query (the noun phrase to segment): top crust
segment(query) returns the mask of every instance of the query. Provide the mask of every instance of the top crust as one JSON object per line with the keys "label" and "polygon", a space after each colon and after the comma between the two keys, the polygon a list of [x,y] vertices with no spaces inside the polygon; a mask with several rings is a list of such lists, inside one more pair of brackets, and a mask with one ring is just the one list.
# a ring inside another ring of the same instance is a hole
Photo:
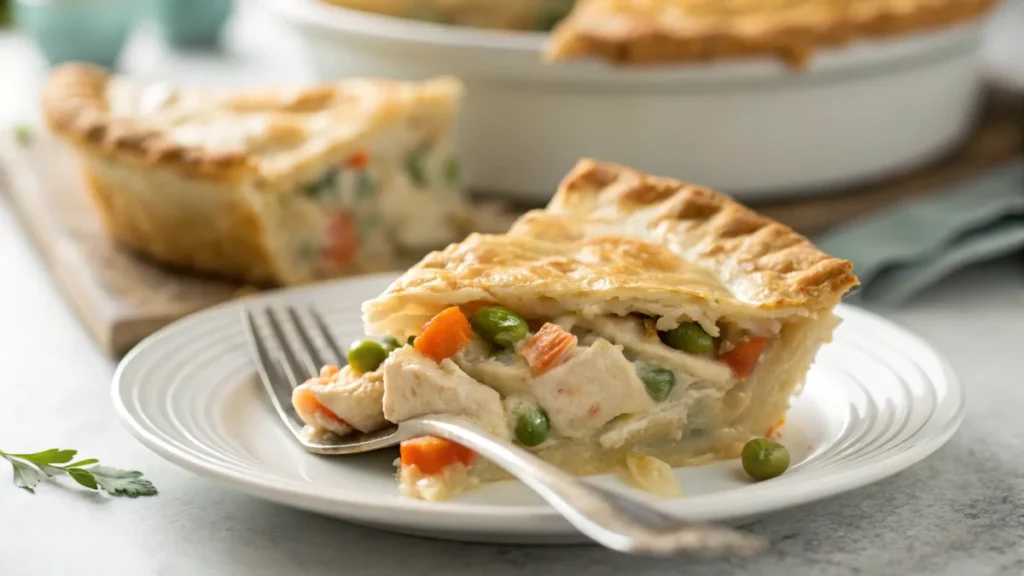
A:
{"label": "top crust", "polygon": [[597,56],[613,63],[630,64],[700,61],[768,54],[781,55],[791,66],[804,66],[816,47],[843,45],[855,39],[896,35],[941,28],[976,18],[990,10],[1000,0],[620,0],[579,0],[575,10],[557,26],[546,56],[553,61]]}
{"label": "top crust", "polygon": [[472,235],[463,242],[432,253],[392,284],[384,294],[362,306],[368,333],[406,335],[417,333],[425,322],[444,307],[482,300],[504,305],[528,317],[552,317],[568,313],[589,315],[643,313],[665,319],[668,324],[692,319],[711,327],[719,319],[742,320],[814,315],[833,308],[856,282],[851,263],[822,253],[804,237],[716,192],[666,178],[653,177],[621,166],[584,159],[567,175],[547,209],[525,213],[505,235]]}
{"label": "top crust", "polygon": [[438,133],[448,125],[461,97],[461,83],[451,78],[440,78],[420,84],[361,78],[304,88],[232,92],[194,88],[176,88],[160,83],[145,84],[112,75],[106,69],[74,62],[60,66],[52,72],[43,93],[43,113],[52,130],[69,141],[97,153],[152,166],[170,167],[193,175],[218,179],[232,179],[253,176],[268,181],[342,150],[376,128],[403,120],[437,127]]}

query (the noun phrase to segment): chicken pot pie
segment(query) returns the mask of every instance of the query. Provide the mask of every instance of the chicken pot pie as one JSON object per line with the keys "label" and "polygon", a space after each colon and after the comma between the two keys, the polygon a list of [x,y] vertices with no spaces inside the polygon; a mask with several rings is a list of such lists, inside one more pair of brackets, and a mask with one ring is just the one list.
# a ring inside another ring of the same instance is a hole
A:
{"label": "chicken pot pie", "polygon": [[700,61],[761,55],[777,55],[793,66],[804,65],[817,47],[844,45],[855,40],[933,30],[975,19],[990,10],[999,0],[579,0],[571,14],[559,24],[546,54],[552,61],[594,57],[625,64]]}
{"label": "chicken pot pie", "polygon": [[793,67],[803,66],[817,48],[844,45],[856,40],[934,30],[972,20],[990,11],[1000,0],[515,0],[321,0],[327,3],[394,16],[459,25],[512,30],[556,30],[545,51],[550,61],[596,58],[619,64],[658,64],[703,61],[770,55],[780,56]]}
{"label": "chicken pot pie", "polygon": [[85,64],[68,64],[53,70],[43,95],[43,108],[50,127],[77,151],[88,187],[114,239],[162,263],[263,284],[293,284],[350,273],[390,268],[409,253],[415,259],[462,236],[463,211],[458,160],[454,152],[454,127],[463,88],[455,79],[441,78],[418,84],[370,79],[355,79],[300,89],[229,92],[134,81]]}
{"label": "chicken pot pie", "polygon": [[[340,370],[332,367],[295,390],[295,407],[314,432],[367,432],[420,415],[441,413],[465,416],[498,437],[519,444],[576,475],[600,473],[624,467],[658,469],[635,458],[639,453],[678,466],[736,457],[748,439],[771,434],[786,413],[791,395],[800,387],[820,345],[829,341],[838,321],[831,311],[856,282],[851,263],[822,253],[798,233],[710,190],[586,159],[567,176],[547,209],[526,213],[505,235],[475,235],[429,255],[362,308],[368,334],[388,335],[383,345],[361,343],[352,350],[382,348],[376,355],[350,353],[350,365]],[[433,437],[403,444],[399,473],[404,493],[435,500],[502,474],[464,448]]]}

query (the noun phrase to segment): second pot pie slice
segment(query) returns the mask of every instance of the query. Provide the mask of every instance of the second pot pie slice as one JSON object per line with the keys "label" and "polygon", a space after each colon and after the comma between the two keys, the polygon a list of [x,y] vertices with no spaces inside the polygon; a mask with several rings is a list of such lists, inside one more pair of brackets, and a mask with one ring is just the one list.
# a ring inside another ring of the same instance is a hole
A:
{"label": "second pot pie slice", "polygon": [[[820,345],[828,341],[839,322],[831,311],[856,282],[851,263],[822,253],[798,233],[710,190],[586,159],[567,176],[547,209],[527,213],[504,235],[473,235],[425,258],[362,308],[368,334],[389,335],[391,352],[359,374],[351,365],[301,386],[296,396],[311,399],[298,410],[310,425],[345,433],[351,428],[368,433],[351,422],[368,418],[352,410],[359,404],[374,413],[380,426],[429,413],[461,414],[497,436],[514,441],[577,475],[617,470],[637,454],[646,454],[677,466],[735,457],[748,439],[771,434],[788,409],[790,396],[802,383]],[[491,466],[435,438],[403,446],[401,479],[407,493],[424,498],[442,497],[475,481],[499,476]],[[369,393],[374,401],[360,404]]]}
{"label": "second pot pie slice", "polygon": [[53,69],[43,95],[43,111],[52,130],[71,145],[79,157],[86,184],[112,236],[121,243],[157,261],[174,266],[264,284],[292,284],[393,267],[395,263],[419,257],[460,237],[464,211],[455,145],[455,128],[463,86],[453,78],[438,78],[417,84],[359,77],[308,87],[236,90],[177,86],[119,76],[95,66],[71,63]]}

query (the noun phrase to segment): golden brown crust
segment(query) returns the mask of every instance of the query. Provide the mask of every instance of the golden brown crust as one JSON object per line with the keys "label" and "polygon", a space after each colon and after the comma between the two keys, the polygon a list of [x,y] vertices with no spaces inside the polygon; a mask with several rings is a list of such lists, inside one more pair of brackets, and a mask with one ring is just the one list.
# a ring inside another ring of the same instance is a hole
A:
{"label": "golden brown crust", "polygon": [[[442,206],[456,202],[457,186],[436,175],[432,182],[414,186],[402,170],[402,157],[413,147],[432,146],[431,151],[438,159],[452,157],[451,134],[461,90],[457,82],[447,79],[415,83],[356,78],[330,85],[234,93],[135,82],[90,65],[70,64],[55,68],[43,93],[43,109],[50,128],[75,148],[90,193],[114,239],[162,263],[260,284],[292,284],[378,269],[392,263],[397,250],[424,250],[449,240],[442,225],[432,226],[444,210],[422,210],[412,215],[429,228],[426,240],[421,229],[399,241],[387,236],[387,231],[399,228],[407,213],[383,210],[381,198],[433,199]],[[341,170],[364,171],[372,194],[360,197],[358,204],[337,202]],[[375,227],[359,227],[360,209],[372,215]],[[320,194],[327,185],[332,194]],[[358,155],[361,165],[351,167]]]}
{"label": "golden brown crust", "polygon": [[[207,204],[191,199],[196,210],[174,213],[159,209],[160,200],[125,188],[122,180],[116,186],[86,163],[83,167],[86,187],[111,236],[124,246],[163,264],[224,278],[241,279],[256,285],[269,285],[282,283],[281,273],[275,267],[262,220],[249,206],[238,202]],[[231,198],[229,194],[206,194],[210,197]]]}
{"label": "golden brown crust", "polygon": [[833,0],[793,0],[769,3],[764,0],[747,0],[741,3],[706,0],[580,0],[573,12],[557,27],[547,50],[550,61],[594,57],[621,64],[649,64],[716,60],[770,54],[780,56],[793,66],[800,67],[806,63],[816,48],[843,45],[857,39],[891,36],[941,28],[974,19],[988,12],[1000,0],[859,0],[840,2]]}
{"label": "golden brown crust", "polygon": [[726,276],[723,280],[728,284],[738,280],[729,276],[745,276],[756,280],[761,306],[772,308],[795,306],[813,307],[830,306],[858,282],[852,271],[852,263],[821,252],[806,238],[789,228],[755,212],[723,194],[668,178],[655,177],[618,165],[583,159],[566,178],[547,210],[557,213],[584,211],[592,214],[613,210],[622,218],[628,218],[630,214],[654,210],[646,225],[651,238],[660,237],[679,244],[686,258],[710,264]]}
{"label": "golden brown crust", "polygon": [[653,177],[613,164],[584,160],[567,176],[547,209],[528,212],[505,235],[472,235],[463,242],[431,254],[401,277],[380,297],[363,305],[364,317],[369,332],[399,334],[418,330],[429,317],[446,306],[481,300],[499,303],[530,317],[550,317],[568,313],[622,315],[637,312],[672,320],[694,319],[712,328],[717,318],[811,316],[835,306],[845,292],[857,283],[850,262],[824,254],[796,232],[712,191],[666,178]]}
{"label": "golden brown crust", "polygon": [[212,152],[197,146],[185,146],[171,140],[156,127],[147,125],[143,119],[114,116],[110,109],[107,94],[108,84],[112,76],[106,69],[86,64],[72,63],[57,67],[51,74],[43,92],[42,105],[45,118],[51,130],[70,141],[108,155],[114,155],[147,165],[171,166],[191,174],[213,177],[229,177],[249,167],[246,156],[238,152]]}
{"label": "golden brown crust", "polygon": [[454,109],[450,104],[460,98],[461,85],[451,78],[439,78],[418,84],[379,79],[355,78],[335,83],[295,89],[252,90],[237,93],[137,83],[113,75],[101,67],[72,62],[53,69],[41,98],[45,117],[52,130],[70,142],[100,154],[149,167],[168,167],[192,176],[232,180],[256,176],[263,182],[294,173],[340,152],[378,127],[401,121],[426,123],[439,121],[438,131],[446,129],[452,118],[439,111]]}

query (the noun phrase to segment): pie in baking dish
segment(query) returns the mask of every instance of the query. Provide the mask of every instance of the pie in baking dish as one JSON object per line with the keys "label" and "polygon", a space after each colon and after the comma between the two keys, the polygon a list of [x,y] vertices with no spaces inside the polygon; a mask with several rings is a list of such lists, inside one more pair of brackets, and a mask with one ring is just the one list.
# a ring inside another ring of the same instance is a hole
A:
{"label": "pie in baking dish", "polygon": [[462,208],[458,161],[453,150],[454,128],[463,88],[455,79],[441,78],[417,84],[371,79],[351,79],[331,84],[293,89],[222,91],[134,81],[88,65],[70,64],[54,69],[44,90],[43,107],[48,124],[77,151],[88,187],[112,235],[123,244],[158,261],[175,266],[246,280],[258,284],[289,284],[390,267],[408,253],[415,259],[460,237]]}
{"label": "pie in baking dish", "polygon": [[1000,0],[431,0],[321,0],[328,3],[389,15],[452,24],[514,30],[547,30],[558,24],[545,52],[549,61],[597,58],[620,64],[648,64],[703,61],[775,54],[796,67],[804,64],[818,47],[843,45],[858,39],[905,34],[946,27],[974,19],[988,12]]}
{"label": "pie in baking dish", "polygon": [[973,19],[987,12],[999,0],[579,0],[570,16],[560,23],[548,47],[547,56],[554,60],[594,57],[618,63],[655,63],[710,60],[768,54],[780,56],[792,65],[799,66],[805,63],[816,48],[846,44],[857,39],[904,34],[940,28]]}
{"label": "pie in baking dish", "polygon": [[[373,362],[330,368],[295,390],[295,407],[314,432],[367,432],[419,415],[442,413],[464,416],[495,435],[521,445],[576,475],[612,471],[641,455],[680,466],[736,457],[746,441],[769,433],[785,415],[791,395],[800,387],[820,345],[829,341],[838,321],[831,311],[856,281],[850,262],[824,254],[796,232],[707,189],[597,161],[582,160],[564,180],[548,208],[524,214],[505,235],[475,235],[426,257],[362,309],[367,333],[388,336],[387,349]],[[405,494],[435,500],[499,475],[493,466],[461,447],[432,437],[403,444],[400,477]]]}

